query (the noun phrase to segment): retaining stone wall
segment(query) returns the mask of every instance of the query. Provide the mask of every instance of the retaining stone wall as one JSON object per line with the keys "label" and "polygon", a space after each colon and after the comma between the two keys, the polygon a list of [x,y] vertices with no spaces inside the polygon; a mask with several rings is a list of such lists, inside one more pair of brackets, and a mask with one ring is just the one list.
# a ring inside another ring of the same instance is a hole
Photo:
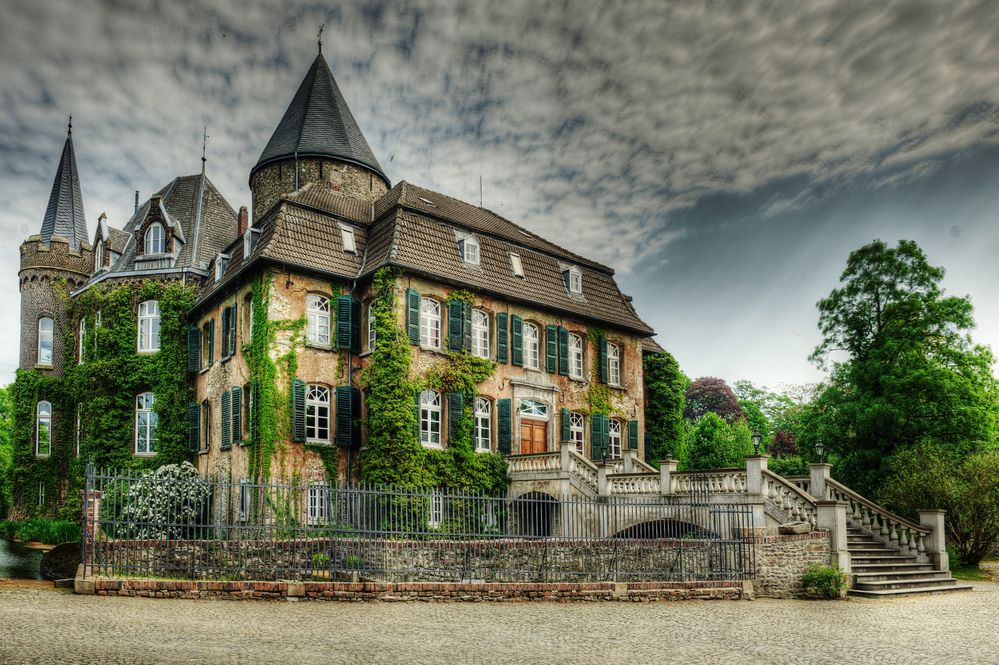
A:
{"label": "retaining stone wall", "polygon": [[831,559],[830,536],[829,531],[814,531],[806,534],[770,536],[763,536],[755,538],[756,554],[756,576],[754,584],[756,594],[761,597],[786,598],[804,597],[805,593],[801,578],[808,566],[814,564],[830,565]]}

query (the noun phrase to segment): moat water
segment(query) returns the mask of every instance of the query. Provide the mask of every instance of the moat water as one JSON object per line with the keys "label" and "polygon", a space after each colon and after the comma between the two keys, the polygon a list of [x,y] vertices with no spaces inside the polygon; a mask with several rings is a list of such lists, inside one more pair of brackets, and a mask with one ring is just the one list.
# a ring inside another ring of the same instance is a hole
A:
{"label": "moat water", "polygon": [[0,578],[31,579],[42,579],[40,570],[43,555],[43,551],[26,547],[14,541],[0,538]]}

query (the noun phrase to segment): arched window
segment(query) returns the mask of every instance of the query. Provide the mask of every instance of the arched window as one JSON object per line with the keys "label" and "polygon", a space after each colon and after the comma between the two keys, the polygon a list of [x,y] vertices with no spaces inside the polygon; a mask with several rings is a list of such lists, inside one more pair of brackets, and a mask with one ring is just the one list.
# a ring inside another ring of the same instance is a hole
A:
{"label": "arched window", "polygon": [[472,353],[478,357],[489,358],[490,346],[490,329],[489,314],[484,311],[475,309],[472,314]]}
{"label": "arched window", "polygon": [[38,338],[37,361],[39,365],[51,366],[53,362],[53,348],[54,326],[53,318],[43,317],[38,320]]}
{"label": "arched window", "polygon": [[439,302],[430,298],[422,298],[421,303],[420,326],[420,344],[424,347],[434,349],[439,349],[441,345],[440,330],[441,321],[440,304]]}
{"label": "arched window", "polygon": [[98,240],[96,244],[94,256],[94,269],[96,273],[103,269],[104,265],[103,261],[104,255],[104,246],[102,240]]}
{"label": "arched window", "polygon": [[440,447],[441,443],[441,397],[439,393],[434,391],[425,390],[420,393],[420,442],[427,446]]}
{"label": "arched window", "polygon": [[539,369],[539,329],[536,325],[524,322],[523,327],[523,333],[524,367],[531,369]]}
{"label": "arched window", "polygon": [[161,254],[165,253],[165,235],[163,226],[157,222],[153,222],[146,230],[145,235],[144,252],[146,255],[157,254]]}
{"label": "arched window", "polygon": [[568,337],[569,373],[570,377],[576,379],[582,379],[584,370],[583,359],[583,341],[581,336],[570,333]]}
{"label": "arched window", "polygon": [[317,443],[328,444],[330,440],[330,392],[327,387],[320,385],[308,385],[306,397],[306,441],[310,443]]}
{"label": "arched window", "polygon": [[609,447],[609,457],[612,459],[620,459],[622,452],[622,424],[620,420],[612,419],[608,421]]}
{"label": "arched window", "polygon": [[37,403],[36,412],[35,456],[44,457],[49,456],[51,451],[51,440],[52,408],[51,403],[47,401],[41,401]]}
{"label": "arched window", "polygon": [[474,403],[474,438],[475,450],[487,452],[491,449],[491,405],[488,399],[477,397]]}
{"label": "arched window", "polygon": [[328,297],[318,294],[307,294],[307,340],[310,344],[323,347],[330,347],[330,331],[331,327],[330,316],[330,301]]}
{"label": "arched window", "polygon": [[158,416],[154,409],[154,394],[149,392],[137,394],[135,411],[136,415],[135,422],[135,454],[140,455],[153,455],[156,451]]}
{"label": "arched window", "polygon": [[158,301],[154,300],[140,302],[138,321],[138,352],[151,352],[158,351],[160,347],[160,313]]}
{"label": "arched window", "polygon": [[607,357],[608,379],[609,384],[617,386],[621,385],[620,346],[608,343],[607,346]]}

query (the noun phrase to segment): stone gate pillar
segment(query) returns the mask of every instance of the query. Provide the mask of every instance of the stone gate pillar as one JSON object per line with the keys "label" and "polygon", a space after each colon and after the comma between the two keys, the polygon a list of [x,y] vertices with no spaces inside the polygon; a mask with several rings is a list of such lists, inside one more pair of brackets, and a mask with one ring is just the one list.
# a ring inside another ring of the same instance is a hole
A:
{"label": "stone gate pillar", "polygon": [[849,575],[851,571],[851,561],[848,549],[846,503],[841,501],[819,500],[816,503],[816,528],[830,531],[830,552],[831,564],[838,567],[845,573]]}
{"label": "stone gate pillar", "polygon": [[810,478],[809,493],[818,500],[825,500],[827,497],[827,487],[826,482],[830,477],[832,465],[827,463],[815,463],[809,465],[810,471]]}
{"label": "stone gate pillar", "polygon": [[949,556],[946,550],[946,540],[945,511],[936,509],[919,510],[919,517],[920,525],[931,529],[930,533],[924,538],[925,553],[938,570],[949,570]]}
{"label": "stone gate pillar", "polygon": [[83,536],[82,564],[84,568],[84,574],[92,574],[93,556],[95,539],[99,531],[102,493],[100,490],[80,490],[82,499],[83,521]]}
{"label": "stone gate pillar", "polygon": [[660,494],[665,496],[672,495],[672,476],[676,471],[678,464],[678,460],[670,458],[660,461]]}

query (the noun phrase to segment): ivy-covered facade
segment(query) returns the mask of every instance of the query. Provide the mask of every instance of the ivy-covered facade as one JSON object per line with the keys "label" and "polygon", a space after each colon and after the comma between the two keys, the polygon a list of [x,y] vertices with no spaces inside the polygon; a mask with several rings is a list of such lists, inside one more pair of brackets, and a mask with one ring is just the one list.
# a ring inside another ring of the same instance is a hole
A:
{"label": "ivy-covered facade", "polygon": [[[307,482],[352,481],[409,486],[444,486],[488,492],[500,491],[507,482],[505,457],[555,451],[564,441],[600,464],[630,450],[646,455],[644,358],[658,350],[649,329],[614,282],[613,271],[527,231],[494,213],[403,181],[392,187],[348,110],[324,59],[319,55],[249,176],[254,210],[235,213],[203,175],[177,179],[142,205],[120,231],[101,219],[93,242],[79,242],[76,250],[88,269],[51,274],[46,286],[21,287],[33,323],[22,340],[22,365],[15,388],[15,500],[22,515],[75,511],[84,460],[112,466],[149,467],[190,458],[201,471],[241,479],[287,478]],[[40,271],[39,247],[61,247],[59,237],[28,239],[33,252],[22,251],[22,275]],[[51,310],[59,345],[41,341],[48,327],[38,302]],[[38,362],[43,352],[57,357],[48,364]],[[47,418],[39,415],[42,402],[50,404]]]}

